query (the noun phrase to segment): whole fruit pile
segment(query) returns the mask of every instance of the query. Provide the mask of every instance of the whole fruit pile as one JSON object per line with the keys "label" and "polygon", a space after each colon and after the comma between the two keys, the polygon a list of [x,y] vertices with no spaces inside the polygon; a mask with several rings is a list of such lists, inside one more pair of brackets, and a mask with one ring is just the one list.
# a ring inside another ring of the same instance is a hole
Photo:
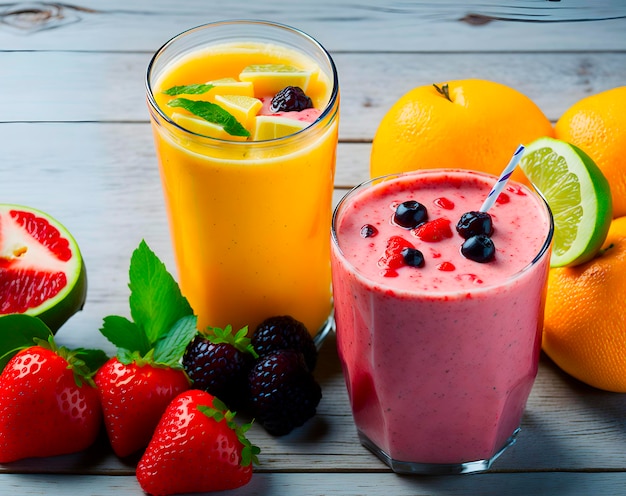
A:
{"label": "whole fruit pile", "polygon": [[321,390],[312,373],[317,361],[317,351],[313,339],[304,325],[290,316],[275,316],[267,319],[258,326],[250,340],[247,336],[248,329],[244,328],[233,334],[231,329],[210,328],[204,333],[197,335],[187,348],[183,357],[183,365],[192,381],[194,387],[204,390],[224,401],[229,408],[247,410],[270,434],[278,436],[287,434],[314,416],[322,395]]}

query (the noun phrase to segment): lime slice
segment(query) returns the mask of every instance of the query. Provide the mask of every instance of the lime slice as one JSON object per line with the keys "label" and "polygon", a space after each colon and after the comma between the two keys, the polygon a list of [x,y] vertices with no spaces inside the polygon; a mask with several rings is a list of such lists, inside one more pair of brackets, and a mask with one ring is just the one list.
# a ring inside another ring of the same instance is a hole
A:
{"label": "lime slice", "polygon": [[0,314],[25,314],[38,317],[55,333],[70,317],[83,308],[86,297],[87,283],[85,266],[78,246],[75,240],[63,225],[48,215],[33,208],[14,205],[0,204]]}
{"label": "lime slice", "polygon": [[273,96],[287,86],[295,86],[300,87],[305,93],[312,75],[311,71],[306,70],[283,64],[261,64],[259,65],[251,65],[244,68],[238,77],[242,81],[250,81],[254,86],[254,91],[257,96]]}
{"label": "lime slice", "polygon": [[209,96],[214,97],[217,95],[238,95],[250,97],[254,97],[254,89],[253,84],[249,81],[238,81],[233,78],[224,78],[207,82],[207,84],[213,85],[213,87],[210,91]]}
{"label": "lime slice", "polygon": [[551,267],[571,266],[578,265],[592,259],[604,242],[612,219],[611,193],[609,184],[601,171],[589,156],[575,146],[560,140],[544,137],[532,142],[526,149],[521,159],[520,166],[537,190],[544,196],[552,211],[554,219],[554,239],[551,260]]}
{"label": "lime slice", "polygon": [[231,114],[248,129],[251,125],[252,121],[262,107],[263,104],[261,100],[251,97],[240,95],[217,95],[214,101]]}
{"label": "lime slice", "polygon": [[172,120],[182,127],[192,132],[203,136],[232,141],[245,141],[247,138],[243,136],[234,136],[225,131],[223,127],[217,124],[205,120],[201,118],[180,113],[174,112],[172,115]]}
{"label": "lime slice", "polygon": [[307,127],[310,123],[285,117],[275,116],[257,116],[256,119],[255,129],[253,137],[254,141],[259,141],[279,138],[293,134]]}

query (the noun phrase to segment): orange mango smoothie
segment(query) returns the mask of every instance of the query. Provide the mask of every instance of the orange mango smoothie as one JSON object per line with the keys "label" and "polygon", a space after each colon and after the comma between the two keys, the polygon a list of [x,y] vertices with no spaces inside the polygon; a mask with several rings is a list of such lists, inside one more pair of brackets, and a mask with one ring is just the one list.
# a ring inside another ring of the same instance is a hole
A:
{"label": "orange mango smoothie", "polygon": [[[151,82],[148,75],[149,101],[156,147],[181,289],[199,317],[199,328],[232,326],[237,329],[248,326],[251,333],[265,318],[278,315],[290,315],[304,323],[313,336],[326,325],[332,312],[329,239],[338,124],[338,87],[333,63],[325,68],[311,56],[285,44],[248,39],[242,34],[240,40],[205,44],[169,60]],[[250,132],[248,136],[211,135],[211,129],[187,125],[198,118],[185,108],[171,106],[172,100],[180,97],[163,93],[170,88],[207,83],[213,87],[205,93],[179,95],[190,101],[202,100],[220,104],[225,95],[236,95],[261,101],[238,121]],[[301,84],[313,107],[301,112],[275,112],[267,109],[276,87],[288,86],[294,81]],[[294,122],[294,133],[283,136],[257,132],[268,116],[280,124],[275,128]],[[262,72],[272,67],[288,72],[284,82],[275,74],[251,73],[252,89],[246,83],[246,70],[260,67]]]}

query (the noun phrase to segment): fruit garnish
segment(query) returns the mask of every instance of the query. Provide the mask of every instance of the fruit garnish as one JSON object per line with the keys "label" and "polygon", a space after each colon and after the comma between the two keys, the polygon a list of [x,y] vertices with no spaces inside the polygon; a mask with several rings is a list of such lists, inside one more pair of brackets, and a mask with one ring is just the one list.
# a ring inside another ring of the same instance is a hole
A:
{"label": "fruit garnish", "polygon": [[231,136],[249,137],[250,133],[234,116],[215,103],[198,100],[192,100],[184,98],[177,98],[168,102],[168,106],[176,108],[183,108],[192,114],[202,118],[209,123],[215,124],[223,128],[226,133]]}
{"label": "fruit garnish", "polygon": [[544,197],[549,205],[554,219],[554,233],[552,253],[550,263],[552,267],[571,266],[580,264],[593,258],[604,242],[609,228],[612,216],[611,190],[609,184],[601,171],[589,156],[577,147],[563,141],[545,137],[535,140],[526,148],[520,166],[534,186]]}
{"label": "fruit garnish", "polygon": [[25,458],[54,456],[82,451],[94,442],[100,431],[102,417],[100,404],[92,376],[107,358],[103,351],[80,348],[73,350],[57,345],[50,329],[38,318],[23,314],[0,316],[0,348],[2,372],[0,376],[0,463],[6,463]]}
{"label": "fruit garnish", "polygon": [[129,272],[130,284],[129,304],[132,321],[122,316],[109,316],[104,318],[101,333],[117,347],[117,355],[102,366],[95,378],[103,409],[105,425],[111,445],[116,454],[122,458],[146,447],[163,412],[173,398],[191,386],[181,364],[181,359],[186,348],[197,332],[197,319],[174,279],[148,245],[143,240],[132,255]]}
{"label": "fruit garnish", "polygon": [[269,140],[284,137],[298,132],[310,125],[310,123],[285,117],[260,115],[256,117],[255,129],[253,139],[256,141]]}
{"label": "fruit garnish", "polygon": [[436,242],[452,237],[453,234],[450,225],[450,221],[445,218],[441,217],[421,224],[412,231],[413,234],[423,241],[428,242]]}
{"label": "fruit garnish", "polygon": [[490,237],[493,233],[493,225],[491,216],[488,212],[476,211],[469,211],[462,215],[456,226],[456,231],[465,239],[480,234],[484,234]]}
{"label": "fruit garnish", "polygon": [[234,419],[235,415],[220,401],[208,393],[198,390],[192,390],[178,395],[167,408],[145,452],[137,465],[136,476],[141,487],[147,494],[162,495],[208,492],[235,489],[249,483],[253,474],[252,463],[256,463],[260,449],[252,444],[245,435],[251,424],[237,425]]}
{"label": "fruit garnish", "polygon": [[181,85],[172,87],[162,92],[170,96],[175,96],[183,94],[203,94],[213,89],[214,85],[209,83],[201,84]]}
{"label": "fruit garnish", "polygon": [[382,269],[381,274],[385,277],[396,277],[398,274],[396,270],[406,265],[403,254],[403,250],[407,248],[416,249],[411,243],[400,236],[391,236],[387,241],[385,252],[378,262],[378,266]]}
{"label": "fruit garnish", "polygon": [[425,222],[428,220],[428,214],[425,206],[418,202],[413,200],[409,200],[399,204],[396,208],[393,219],[396,224],[407,229],[412,229]]}
{"label": "fruit garnish", "polygon": [[218,139],[240,141],[244,141],[248,138],[244,136],[234,136],[226,132],[224,128],[220,125],[209,122],[201,118],[180,113],[174,112],[172,115],[172,120],[182,127],[190,131],[200,135]]}
{"label": "fruit garnish", "polygon": [[374,237],[378,234],[378,230],[373,226],[370,224],[366,224],[361,227],[360,233],[361,237],[366,238]]}
{"label": "fruit garnish", "polygon": [[250,81],[254,86],[256,95],[265,96],[271,96],[276,94],[282,89],[287,86],[296,86],[306,91],[312,75],[311,71],[284,64],[258,64],[246,66],[238,76],[241,81]]}
{"label": "fruit garnish", "polygon": [[0,204],[0,314],[23,313],[41,318],[54,333],[73,315],[83,308],[86,298],[87,284],[86,269],[78,246],[74,238],[64,226],[49,215],[33,208],[23,206]]}
{"label": "fruit garnish", "polygon": [[461,252],[464,257],[479,263],[486,263],[495,259],[495,246],[491,238],[484,234],[479,234],[477,235],[471,236],[464,241],[461,247]]}
{"label": "fruit garnish", "polygon": [[425,262],[423,253],[419,249],[408,247],[402,248],[401,254],[403,258],[404,264],[411,267],[423,267]]}
{"label": "fruit garnish", "polygon": [[248,81],[239,81],[232,77],[228,77],[208,82],[214,86],[210,94],[211,95],[237,95],[250,97],[254,97],[254,88],[252,83]]}
{"label": "fruit garnish", "polygon": [[241,95],[216,95],[214,101],[227,111],[246,127],[251,126],[254,118],[262,107],[263,104],[261,100],[252,97]]}
{"label": "fruit garnish", "polygon": [[281,90],[272,98],[270,108],[271,112],[282,112],[301,111],[309,108],[313,108],[313,104],[311,98],[306,95],[302,88],[295,86],[287,86]]}

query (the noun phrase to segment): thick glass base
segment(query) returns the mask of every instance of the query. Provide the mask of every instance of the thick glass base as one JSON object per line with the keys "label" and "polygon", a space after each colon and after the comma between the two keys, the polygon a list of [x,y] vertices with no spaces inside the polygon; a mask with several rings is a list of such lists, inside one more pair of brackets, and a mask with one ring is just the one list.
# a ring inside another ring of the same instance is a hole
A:
{"label": "thick glass base", "polygon": [[370,450],[391,468],[394,472],[403,474],[442,475],[465,474],[483,472],[489,469],[494,461],[510,446],[514,444],[520,430],[518,427],[501,448],[489,459],[447,464],[443,463],[429,463],[402,461],[393,459],[386,453],[375,445],[369,438],[359,431],[358,433],[361,444]]}

